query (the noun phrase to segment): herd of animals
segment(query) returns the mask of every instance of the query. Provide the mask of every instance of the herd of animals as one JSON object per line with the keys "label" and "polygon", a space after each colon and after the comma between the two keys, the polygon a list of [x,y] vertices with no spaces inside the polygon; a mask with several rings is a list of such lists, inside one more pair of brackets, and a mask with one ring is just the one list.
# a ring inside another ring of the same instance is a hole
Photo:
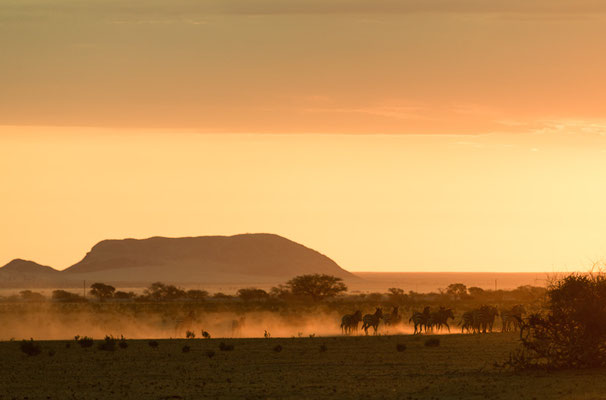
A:
{"label": "herd of animals", "polygon": [[[497,317],[501,316],[501,332],[517,331],[520,327],[525,310],[524,305],[516,305],[509,309],[498,310],[495,306],[484,305],[479,308],[464,312],[458,325],[463,333],[483,333],[492,332]],[[373,333],[377,334],[379,326],[382,324],[388,327],[394,327],[405,322],[396,305],[390,314],[383,314],[382,308],[376,308],[375,313],[363,315],[360,309],[351,314],[347,314],[342,317],[340,327],[343,334],[348,335],[357,334],[360,322],[362,322],[361,328],[368,336],[368,330],[373,327]],[[408,321],[414,325],[414,334],[437,332],[441,331],[445,328],[450,332],[449,320],[455,320],[453,309],[441,306],[436,311],[427,306],[421,311],[414,311]]]}
{"label": "herd of animals", "polygon": [[[501,316],[501,332],[510,332],[520,330],[522,323],[522,318],[526,311],[523,305],[516,305],[509,309],[503,309],[499,310],[493,306],[484,305],[480,307],[463,313],[458,324],[462,333],[482,333],[493,332],[496,319]],[[384,326],[388,329],[403,326],[407,322],[400,312],[398,306],[393,306],[391,313],[384,315],[382,307],[377,307],[374,313],[363,315],[360,309],[351,314],[347,314],[342,317],[340,327],[343,335],[355,335],[359,333],[360,326],[367,336],[371,327],[373,334],[377,334],[380,326]],[[435,310],[427,306],[421,311],[414,311],[408,321],[414,328],[414,334],[441,332],[445,329],[451,332],[451,325],[455,319],[454,310],[441,306]],[[176,320],[175,332],[177,336],[183,332],[192,333],[196,318],[194,312],[190,311],[187,315]],[[246,321],[245,317],[241,316],[231,322],[231,329],[232,337],[241,337]],[[270,337],[267,329],[263,337]],[[202,331],[209,336],[208,332]]]}

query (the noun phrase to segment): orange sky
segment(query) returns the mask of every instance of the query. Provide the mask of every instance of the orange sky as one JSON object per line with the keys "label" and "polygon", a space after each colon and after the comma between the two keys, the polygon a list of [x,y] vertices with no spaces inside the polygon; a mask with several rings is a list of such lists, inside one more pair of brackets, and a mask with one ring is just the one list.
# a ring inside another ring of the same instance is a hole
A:
{"label": "orange sky", "polygon": [[107,238],[275,232],[320,250],[351,270],[557,270],[583,268],[605,256],[606,94],[606,5],[603,1],[517,0],[398,0],[192,0],[124,2],[116,0],[5,0],[0,11],[0,265],[17,256],[63,268],[79,260],[95,242]]}
{"label": "orange sky", "polygon": [[483,133],[497,131],[524,131],[547,119],[602,119],[606,110],[606,51],[606,3],[599,0],[423,0],[190,0],[125,2],[116,0],[8,0],[0,9],[0,84],[0,125],[98,126],[196,129],[205,132],[451,133]]}
{"label": "orange sky", "polygon": [[0,169],[3,173],[0,214],[0,265],[17,256],[61,268],[76,262],[99,240],[109,238],[274,232],[319,250],[350,270],[503,271],[558,271],[585,268],[606,254],[606,206],[606,124],[580,127],[571,122],[539,133],[476,135],[282,135],[212,134],[88,129],[4,127],[0,129]]}

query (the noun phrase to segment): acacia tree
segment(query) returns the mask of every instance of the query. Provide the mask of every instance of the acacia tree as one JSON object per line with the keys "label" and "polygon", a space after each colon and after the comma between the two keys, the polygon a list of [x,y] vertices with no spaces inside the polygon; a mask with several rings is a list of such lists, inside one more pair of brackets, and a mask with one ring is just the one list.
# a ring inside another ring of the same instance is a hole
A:
{"label": "acacia tree", "polygon": [[333,297],[343,292],[347,291],[347,286],[343,283],[342,279],[334,276],[323,274],[308,274],[295,277],[287,282],[286,286],[293,295],[309,296],[314,300],[321,300],[326,298]]}
{"label": "acacia tree", "polygon": [[112,298],[116,289],[112,286],[101,283],[95,283],[91,285],[91,289],[90,294],[96,297],[101,301],[106,300],[104,299]]}
{"label": "acacia tree", "polygon": [[455,300],[460,299],[467,295],[467,288],[465,284],[459,283],[454,283],[449,285],[446,289],[446,293],[451,295],[453,296]]}
{"label": "acacia tree", "polygon": [[245,301],[255,301],[264,300],[270,297],[270,296],[265,290],[256,288],[243,288],[238,290],[237,295],[239,298]]}
{"label": "acacia tree", "polygon": [[144,290],[144,295],[153,300],[172,300],[184,298],[186,297],[186,293],[184,290],[180,289],[173,285],[168,285],[161,282],[153,282],[148,288]]}

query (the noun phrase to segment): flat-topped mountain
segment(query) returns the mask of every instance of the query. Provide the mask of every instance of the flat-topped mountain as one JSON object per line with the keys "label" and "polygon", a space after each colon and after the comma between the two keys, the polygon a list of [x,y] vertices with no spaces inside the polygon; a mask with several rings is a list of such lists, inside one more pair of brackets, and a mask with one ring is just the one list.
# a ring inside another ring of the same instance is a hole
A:
{"label": "flat-topped mountain", "polygon": [[[97,281],[135,286],[144,285],[157,281],[180,284],[202,284],[206,283],[245,284],[282,282],[300,274],[321,273],[346,278],[356,277],[338,266],[333,260],[318,252],[280,236],[272,234],[242,234],[231,236],[210,236],[175,238],[155,237],[144,239],[105,240],[96,244],[81,261],[62,271],[56,271],[49,267],[34,267],[28,264],[9,264],[0,269],[38,271],[42,274],[54,271],[53,278],[66,282]],[[0,286],[4,286],[2,276],[0,272]]]}

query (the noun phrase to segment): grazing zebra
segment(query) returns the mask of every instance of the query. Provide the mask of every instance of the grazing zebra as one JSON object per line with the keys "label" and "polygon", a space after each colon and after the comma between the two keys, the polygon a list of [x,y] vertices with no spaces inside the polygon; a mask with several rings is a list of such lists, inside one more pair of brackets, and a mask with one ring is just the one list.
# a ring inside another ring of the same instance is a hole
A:
{"label": "grazing zebra", "polygon": [[414,311],[412,315],[409,320],[409,323],[413,321],[414,327],[414,334],[421,333],[424,329],[426,333],[430,327],[430,322],[431,316],[430,307],[426,306],[422,312]]}
{"label": "grazing zebra", "polygon": [[402,317],[399,313],[399,307],[394,305],[391,314],[383,316],[384,321],[386,325],[390,326],[394,326],[400,324],[398,323],[402,322]]}
{"label": "grazing zebra", "polygon": [[358,331],[358,325],[362,318],[362,314],[360,310],[356,310],[354,314],[347,314],[342,317],[342,321],[341,325],[342,333],[348,335]]}
{"label": "grazing zebra", "polygon": [[511,309],[507,310],[501,310],[502,332],[517,331],[521,326],[521,322],[523,314],[525,314],[526,311],[523,305],[514,305]]}
{"label": "grazing zebra", "polygon": [[364,315],[362,328],[365,332],[367,336],[368,334],[368,328],[372,326],[374,329],[374,334],[376,335],[378,327],[378,326],[383,315],[382,312],[382,308],[376,308],[376,310],[374,314],[368,314]]}
{"label": "grazing zebra", "polygon": [[432,330],[434,326],[438,329],[436,330],[440,331],[444,325],[450,333],[450,328],[448,322],[449,318],[454,320],[454,314],[451,308],[447,308],[440,306],[439,310],[430,314],[430,325]]}
{"label": "grazing zebra", "polygon": [[232,320],[231,327],[232,333],[232,337],[240,337],[242,334],[242,330],[245,324],[245,316],[241,316],[240,318]]}

